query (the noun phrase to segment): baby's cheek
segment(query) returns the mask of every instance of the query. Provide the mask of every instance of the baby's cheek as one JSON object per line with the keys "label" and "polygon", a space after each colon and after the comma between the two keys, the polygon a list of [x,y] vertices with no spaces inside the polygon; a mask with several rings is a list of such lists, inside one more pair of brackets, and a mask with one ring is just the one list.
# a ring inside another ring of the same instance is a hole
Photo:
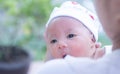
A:
{"label": "baby's cheek", "polygon": [[72,56],[79,57],[83,57],[88,55],[85,55],[89,52],[87,51],[83,48],[76,48],[78,47],[75,48],[70,50],[70,55]]}
{"label": "baby's cheek", "polygon": [[51,55],[55,58],[61,58],[60,50],[56,48],[52,48],[51,51]]}

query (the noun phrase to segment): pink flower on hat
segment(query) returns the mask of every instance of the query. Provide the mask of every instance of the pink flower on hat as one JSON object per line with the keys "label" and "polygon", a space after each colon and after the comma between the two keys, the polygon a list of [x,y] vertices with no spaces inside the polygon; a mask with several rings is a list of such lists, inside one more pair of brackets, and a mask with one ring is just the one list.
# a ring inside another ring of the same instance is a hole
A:
{"label": "pink flower on hat", "polygon": [[70,2],[74,5],[78,4],[78,3],[74,1]]}

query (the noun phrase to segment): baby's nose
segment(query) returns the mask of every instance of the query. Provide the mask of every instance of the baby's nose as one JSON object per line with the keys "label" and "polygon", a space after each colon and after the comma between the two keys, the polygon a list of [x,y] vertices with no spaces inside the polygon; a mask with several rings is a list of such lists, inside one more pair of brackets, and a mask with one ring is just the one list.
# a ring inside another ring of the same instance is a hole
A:
{"label": "baby's nose", "polygon": [[58,45],[58,48],[61,49],[66,49],[67,47],[67,43],[63,41],[60,41]]}

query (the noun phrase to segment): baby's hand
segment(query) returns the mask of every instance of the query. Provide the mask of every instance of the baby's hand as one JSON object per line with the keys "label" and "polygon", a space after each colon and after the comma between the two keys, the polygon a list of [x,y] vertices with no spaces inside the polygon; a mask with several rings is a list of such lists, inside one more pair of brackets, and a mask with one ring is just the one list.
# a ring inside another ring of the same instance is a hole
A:
{"label": "baby's hand", "polygon": [[95,54],[93,58],[96,59],[103,57],[103,56],[112,52],[112,45],[107,45],[101,48],[101,45],[99,43],[96,48],[97,48]]}
{"label": "baby's hand", "polygon": [[97,59],[103,57],[105,54],[105,48],[97,48],[94,56],[93,59]]}

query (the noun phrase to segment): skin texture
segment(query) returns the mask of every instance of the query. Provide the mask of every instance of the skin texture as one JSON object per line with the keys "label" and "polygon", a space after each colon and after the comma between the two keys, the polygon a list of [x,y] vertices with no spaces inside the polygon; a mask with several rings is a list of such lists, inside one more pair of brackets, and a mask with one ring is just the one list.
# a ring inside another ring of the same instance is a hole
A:
{"label": "skin texture", "polygon": [[104,29],[106,33],[110,38],[113,44],[113,50],[115,50],[119,48],[120,48],[120,0],[95,0],[95,5],[97,13]]}
{"label": "skin texture", "polygon": [[68,54],[72,56],[79,57],[93,57],[95,56],[96,58],[95,53],[97,48],[99,48],[95,42],[93,36],[93,34],[89,31],[88,30],[85,26],[82,25],[79,21],[69,17],[58,17],[51,21],[51,22],[47,28],[45,34],[45,38],[47,46],[47,56],[50,58],[62,58],[66,55]]}

